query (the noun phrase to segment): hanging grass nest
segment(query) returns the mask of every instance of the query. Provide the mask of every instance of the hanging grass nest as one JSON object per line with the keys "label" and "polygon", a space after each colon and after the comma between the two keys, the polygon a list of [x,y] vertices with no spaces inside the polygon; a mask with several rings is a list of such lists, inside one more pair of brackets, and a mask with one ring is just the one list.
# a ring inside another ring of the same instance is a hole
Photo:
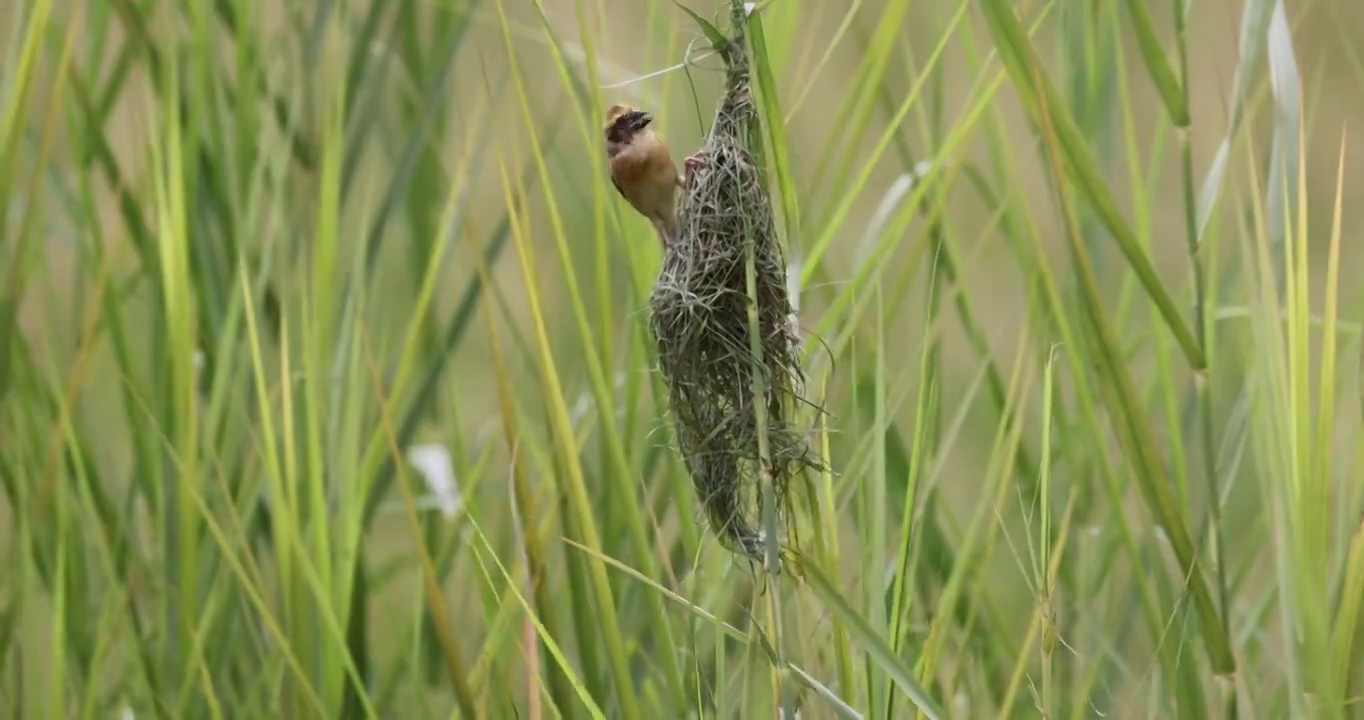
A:
{"label": "hanging grass nest", "polygon": [[[726,64],[726,88],[698,162],[693,167],[678,208],[677,237],[667,252],[650,298],[652,330],[680,452],[710,526],[727,549],[761,563],[765,557],[760,484],[764,469],[754,368],[765,388],[766,471],[774,487],[779,533],[789,526],[788,486],[805,468],[821,468],[804,432],[791,421],[804,383],[795,315],[786,288],[786,270],[760,160],[759,118],[750,93],[749,70],[741,41],[729,40],[720,53]],[[748,261],[751,244],[758,333],[756,349],[751,336]]]}

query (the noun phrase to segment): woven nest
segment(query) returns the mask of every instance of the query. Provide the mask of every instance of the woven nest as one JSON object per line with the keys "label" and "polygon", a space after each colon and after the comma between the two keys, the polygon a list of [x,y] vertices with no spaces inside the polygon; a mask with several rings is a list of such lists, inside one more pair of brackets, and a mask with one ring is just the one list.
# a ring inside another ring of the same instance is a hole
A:
{"label": "woven nest", "polygon": [[[667,252],[650,300],[650,328],[657,347],[661,375],[667,387],[678,447],[710,526],[725,548],[759,562],[765,557],[760,484],[762,475],[759,425],[754,384],[755,360],[765,387],[767,469],[777,502],[778,532],[789,526],[790,506],[787,491],[791,480],[805,469],[821,467],[803,432],[791,421],[803,384],[796,320],[786,288],[786,270],[775,228],[772,205],[754,152],[759,121],[749,89],[749,75],[741,43],[734,43],[726,54],[727,84],[699,162],[693,169],[679,206],[677,237]],[[753,249],[759,353],[752,349],[747,266],[750,241]]]}

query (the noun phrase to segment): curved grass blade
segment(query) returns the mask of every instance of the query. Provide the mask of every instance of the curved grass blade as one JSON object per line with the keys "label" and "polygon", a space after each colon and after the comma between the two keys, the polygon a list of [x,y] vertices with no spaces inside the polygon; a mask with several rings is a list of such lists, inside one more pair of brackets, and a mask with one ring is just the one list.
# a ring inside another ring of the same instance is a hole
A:
{"label": "curved grass blade", "polygon": [[714,24],[706,20],[689,8],[681,3],[674,0],[675,4],[695,22],[715,50],[723,56],[727,55],[730,41],[718,29]]}

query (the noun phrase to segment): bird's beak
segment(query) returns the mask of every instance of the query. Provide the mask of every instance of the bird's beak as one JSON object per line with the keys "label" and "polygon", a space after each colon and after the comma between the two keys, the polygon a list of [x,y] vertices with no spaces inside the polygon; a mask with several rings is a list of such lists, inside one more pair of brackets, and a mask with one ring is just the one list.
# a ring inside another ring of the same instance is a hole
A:
{"label": "bird's beak", "polygon": [[641,111],[636,111],[632,113],[631,124],[632,128],[637,131],[645,128],[652,122],[653,116],[647,112]]}

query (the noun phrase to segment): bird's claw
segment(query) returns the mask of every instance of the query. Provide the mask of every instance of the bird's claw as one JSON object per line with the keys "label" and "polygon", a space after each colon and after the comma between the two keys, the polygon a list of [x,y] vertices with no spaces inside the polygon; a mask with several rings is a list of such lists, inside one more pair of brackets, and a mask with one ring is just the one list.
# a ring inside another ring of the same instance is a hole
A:
{"label": "bird's claw", "polygon": [[705,151],[703,150],[695,153],[684,159],[685,176],[687,181],[690,181],[691,177],[695,171],[704,161]]}

